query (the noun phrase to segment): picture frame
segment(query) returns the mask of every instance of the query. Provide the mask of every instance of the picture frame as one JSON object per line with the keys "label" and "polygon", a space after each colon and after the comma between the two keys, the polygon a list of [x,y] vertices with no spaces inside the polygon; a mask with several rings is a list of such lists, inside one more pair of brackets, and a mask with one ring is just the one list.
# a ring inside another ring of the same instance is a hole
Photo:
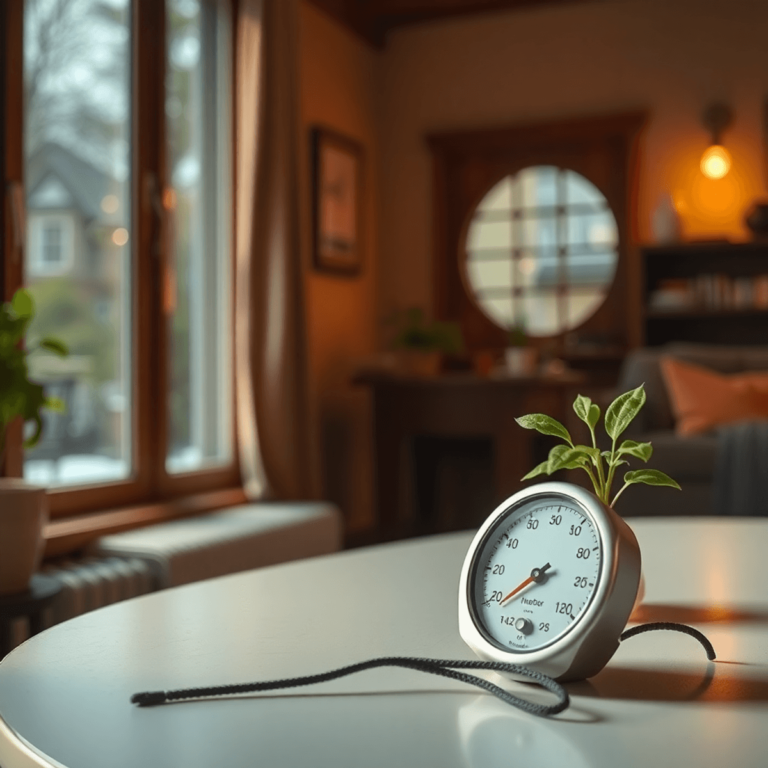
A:
{"label": "picture frame", "polygon": [[326,128],[317,126],[311,130],[313,215],[313,266],[319,271],[352,276],[360,273],[362,266],[362,241],[363,219],[362,215],[364,154],[362,146],[354,140]]}

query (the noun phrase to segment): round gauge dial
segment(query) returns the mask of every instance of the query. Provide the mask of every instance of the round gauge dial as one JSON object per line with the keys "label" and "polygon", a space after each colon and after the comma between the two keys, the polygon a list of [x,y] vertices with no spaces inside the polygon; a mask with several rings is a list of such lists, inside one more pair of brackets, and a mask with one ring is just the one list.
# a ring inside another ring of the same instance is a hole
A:
{"label": "round gauge dial", "polygon": [[493,645],[507,652],[524,653],[539,650],[555,642],[577,624],[590,604],[599,584],[603,554],[600,534],[590,514],[576,499],[555,495],[545,495],[524,500],[505,511],[488,530],[476,550],[471,572],[469,602],[475,623],[482,635]]}

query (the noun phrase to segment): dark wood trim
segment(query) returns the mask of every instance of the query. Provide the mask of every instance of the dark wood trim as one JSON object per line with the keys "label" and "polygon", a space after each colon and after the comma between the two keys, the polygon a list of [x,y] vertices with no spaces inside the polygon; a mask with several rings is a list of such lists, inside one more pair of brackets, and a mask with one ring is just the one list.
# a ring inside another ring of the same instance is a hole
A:
{"label": "dark wood trim", "polygon": [[389,31],[404,26],[455,17],[528,9],[535,7],[580,3],[587,0],[309,0],[312,4],[319,8],[376,48],[383,48]]}
{"label": "dark wood trim", "polygon": [[7,253],[8,235],[6,227],[8,220],[8,196],[7,192],[8,184],[6,173],[6,145],[7,122],[10,118],[6,103],[7,85],[7,80],[9,68],[7,59],[9,38],[7,19],[9,4],[0,4],[0,149],[0,181],[2,192],[0,210],[0,302],[5,300],[5,290],[6,278],[5,273]]}
{"label": "dark wood trim", "polygon": [[[12,199],[23,187],[24,162],[22,125],[23,103],[23,0],[5,0],[2,10],[3,26],[0,41],[0,56],[3,60],[3,141],[2,150],[3,156],[2,195],[4,220],[2,250],[2,292],[0,300],[10,299],[17,288],[22,284],[24,249],[17,242],[20,210],[14,208]],[[16,477],[22,474],[22,425],[18,422],[9,428],[7,437],[5,465],[2,469],[7,476]]]}
{"label": "dark wood trim", "polygon": [[622,139],[629,135],[634,135],[641,129],[647,118],[647,114],[643,109],[619,114],[577,116],[568,119],[524,122],[516,125],[433,133],[427,135],[426,141],[433,150],[453,155],[490,154],[507,150],[516,143],[524,142],[525,148],[550,147],[555,141],[561,146],[577,146],[586,140],[618,138]]}
{"label": "dark wood trim", "polygon": [[[504,332],[486,317],[467,293],[459,265],[469,214],[491,187],[505,176],[530,165],[551,164],[573,168],[598,186],[615,214],[619,231],[619,263],[607,302],[579,329],[583,331],[615,332],[623,347],[636,341],[630,330],[633,326],[631,315],[636,303],[626,301],[629,281],[636,279],[637,259],[633,244],[637,227],[633,202],[637,193],[637,140],[647,117],[643,111],[616,114],[578,117],[571,119],[430,134],[425,139],[432,152],[434,181],[433,204],[433,272],[435,276],[434,313],[438,318],[461,322],[469,349],[500,348],[505,345]],[[562,337],[536,340],[543,345],[562,344]]]}

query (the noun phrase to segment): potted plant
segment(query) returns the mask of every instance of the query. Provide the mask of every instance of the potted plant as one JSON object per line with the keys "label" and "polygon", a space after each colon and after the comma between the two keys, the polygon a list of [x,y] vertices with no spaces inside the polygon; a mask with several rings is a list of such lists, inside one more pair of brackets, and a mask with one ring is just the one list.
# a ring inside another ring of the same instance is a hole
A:
{"label": "potted plant", "polygon": [[582,469],[588,474],[596,496],[608,506],[613,507],[626,488],[633,484],[640,483],[655,486],[666,486],[680,489],[679,484],[663,472],[653,469],[640,469],[624,473],[624,485],[611,499],[612,485],[616,471],[620,466],[629,464],[628,458],[637,458],[646,463],[652,455],[652,443],[624,439],[619,445],[618,440],[645,403],[646,397],[643,384],[635,389],[621,395],[613,401],[606,411],[604,422],[605,431],[611,440],[611,450],[600,450],[597,445],[595,428],[600,418],[600,408],[587,397],[578,394],[573,406],[575,413],[589,427],[592,446],[574,444],[568,431],[559,421],[543,414],[529,414],[516,419],[518,424],[527,429],[533,429],[543,434],[560,438],[565,443],[551,448],[547,460],[541,463],[521,479],[526,480],[542,474],[550,475],[554,472],[563,469]]}
{"label": "potted plant", "polygon": [[395,326],[395,333],[392,344],[393,349],[397,352],[401,367],[409,373],[417,375],[435,375],[439,372],[442,358],[446,354],[460,354],[463,349],[463,342],[459,325],[452,322],[428,320],[421,308],[411,307],[395,315],[392,322]]}
{"label": "potted plant", "polygon": [[[53,338],[43,338],[32,346],[25,345],[26,334],[35,312],[33,299],[27,290],[19,289],[10,302],[0,304],[0,469],[4,469],[9,427],[18,421],[31,425],[32,431],[24,442],[25,449],[34,446],[40,438],[43,427],[41,411],[45,408],[60,410],[64,407],[61,402],[45,395],[43,386],[30,380],[27,359],[30,354],[42,349],[64,357],[69,353],[63,342]],[[39,565],[43,545],[42,531],[47,518],[47,502],[44,488],[29,484],[20,479],[0,477],[0,594],[9,594],[26,590],[32,575]]]}
{"label": "potted plant", "polygon": [[507,332],[507,345],[504,352],[505,367],[508,373],[514,376],[532,375],[536,372],[537,362],[537,349],[529,344],[529,340],[524,323],[519,323],[509,328]]}

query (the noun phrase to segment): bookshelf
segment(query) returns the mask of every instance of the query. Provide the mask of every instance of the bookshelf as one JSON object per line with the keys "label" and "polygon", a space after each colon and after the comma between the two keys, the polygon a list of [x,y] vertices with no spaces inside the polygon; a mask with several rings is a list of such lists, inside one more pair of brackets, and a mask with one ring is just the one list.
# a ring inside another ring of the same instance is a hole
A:
{"label": "bookshelf", "polygon": [[768,344],[768,243],[707,242],[642,248],[642,334],[645,345],[654,346],[673,341],[689,341],[725,344]]}

